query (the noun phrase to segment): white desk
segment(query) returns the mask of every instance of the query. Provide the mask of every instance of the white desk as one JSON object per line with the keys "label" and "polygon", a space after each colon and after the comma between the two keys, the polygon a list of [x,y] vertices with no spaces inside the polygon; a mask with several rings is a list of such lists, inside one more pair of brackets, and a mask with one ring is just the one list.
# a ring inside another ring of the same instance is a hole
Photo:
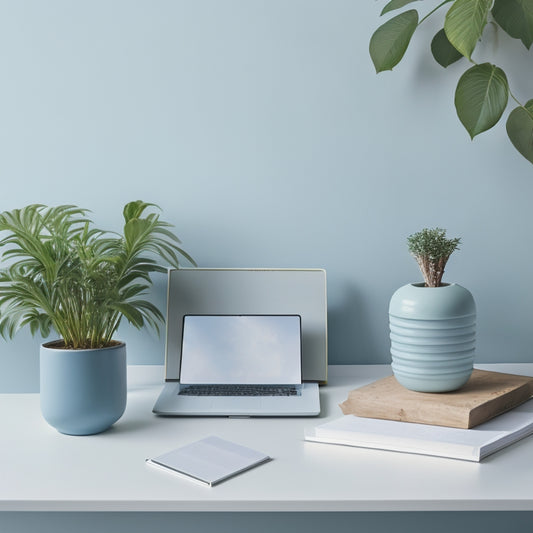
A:
{"label": "white desk", "polygon": [[[1,440],[0,511],[362,511],[392,511],[533,510],[533,437],[526,439],[488,458],[480,464],[453,460],[304,442],[303,429],[342,415],[336,404],[344,400],[349,390],[389,374],[389,366],[330,366],[329,384],[321,388],[322,414],[320,418],[296,419],[161,418],[153,415],[151,409],[162,386],[163,367],[139,366],[129,368],[129,392],[127,409],[121,420],[107,433],[88,437],[72,437],[59,434],[41,419],[38,394],[0,394]],[[212,488],[204,487],[146,466],[143,460],[213,433],[273,455],[274,460]],[[517,365],[479,365],[483,368],[533,375],[533,364]]]}

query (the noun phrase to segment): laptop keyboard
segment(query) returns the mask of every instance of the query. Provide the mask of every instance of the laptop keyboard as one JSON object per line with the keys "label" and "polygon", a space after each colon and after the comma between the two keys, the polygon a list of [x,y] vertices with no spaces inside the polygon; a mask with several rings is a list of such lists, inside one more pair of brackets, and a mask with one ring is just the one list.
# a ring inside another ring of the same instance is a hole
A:
{"label": "laptop keyboard", "polygon": [[200,396],[295,396],[300,394],[300,388],[296,386],[264,385],[235,385],[191,385],[181,388],[178,395]]}

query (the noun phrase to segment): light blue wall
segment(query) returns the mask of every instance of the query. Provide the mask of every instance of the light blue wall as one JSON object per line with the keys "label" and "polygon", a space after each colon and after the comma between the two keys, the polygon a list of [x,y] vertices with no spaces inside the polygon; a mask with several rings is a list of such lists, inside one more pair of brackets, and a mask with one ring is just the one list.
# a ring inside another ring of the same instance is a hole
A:
{"label": "light blue wall", "polygon": [[[381,7],[375,1],[331,0],[46,0],[0,1],[0,175],[2,179],[1,211],[36,202],[48,204],[73,203],[92,209],[98,226],[119,229],[121,205],[137,197],[158,203],[199,265],[227,267],[324,267],[328,273],[331,363],[388,363],[388,298],[398,286],[420,279],[416,264],[406,251],[405,237],[425,226],[442,226],[465,243],[450,261],[446,277],[471,289],[478,304],[478,362],[533,361],[531,348],[533,309],[531,233],[532,229],[533,167],[516,153],[506,137],[503,124],[470,142],[453,109],[453,90],[463,65],[443,71],[416,37],[405,61],[393,73],[375,74],[366,49]],[[38,389],[38,341],[23,333],[13,342],[0,344],[0,391]],[[161,363],[164,343],[149,332],[137,333],[124,328],[120,335],[128,342],[130,363]],[[516,95],[524,100],[533,97],[533,79],[530,74],[531,53],[522,52],[507,68]],[[157,279],[154,300],[164,304],[165,279]],[[502,39],[503,49],[521,50]],[[438,28],[427,25],[425,40]]]}

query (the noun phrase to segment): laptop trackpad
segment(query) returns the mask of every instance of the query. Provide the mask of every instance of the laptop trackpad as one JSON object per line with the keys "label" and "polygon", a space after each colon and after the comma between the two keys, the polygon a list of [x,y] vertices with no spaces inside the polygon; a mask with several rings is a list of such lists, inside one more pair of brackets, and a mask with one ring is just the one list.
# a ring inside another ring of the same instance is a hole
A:
{"label": "laptop trackpad", "polygon": [[180,409],[181,410],[186,411],[191,410],[192,412],[201,413],[205,410],[211,410],[215,404],[214,403],[214,397],[204,397],[180,395],[176,395]]}
{"label": "laptop trackpad", "polygon": [[233,412],[253,410],[261,408],[261,398],[253,397],[217,397],[214,406],[217,411],[232,413]]}

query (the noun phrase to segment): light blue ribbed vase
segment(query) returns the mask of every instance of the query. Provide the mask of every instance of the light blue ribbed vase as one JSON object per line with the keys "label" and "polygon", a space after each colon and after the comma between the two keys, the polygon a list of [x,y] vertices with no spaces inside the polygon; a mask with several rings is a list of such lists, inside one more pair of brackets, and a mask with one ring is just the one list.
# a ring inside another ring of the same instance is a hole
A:
{"label": "light blue ribbed vase", "polygon": [[476,308],[473,296],[468,290],[457,284],[449,284],[433,288],[420,283],[405,285],[396,291],[390,300],[389,313],[392,365],[393,372],[398,382],[408,389],[421,392],[446,392],[458,389],[466,383],[472,373],[475,347]]}
{"label": "light blue ribbed vase", "polygon": [[123,415],[126,406],[127,396],[127,386],[126,345],[122,343],[101,349],[68,350],[54,347],[55,341],[41,345],[40,356],[40,402],[43,416],[48,423],[62,433],[72,435],[87,435],[99,433],[107,429]]}

